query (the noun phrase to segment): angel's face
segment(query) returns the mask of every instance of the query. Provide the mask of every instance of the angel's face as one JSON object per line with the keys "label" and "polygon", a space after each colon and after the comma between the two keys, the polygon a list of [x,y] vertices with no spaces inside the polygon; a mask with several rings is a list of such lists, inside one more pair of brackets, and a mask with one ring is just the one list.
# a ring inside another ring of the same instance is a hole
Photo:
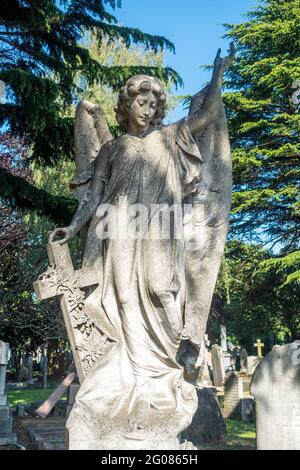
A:
{"label": "angel's face", "polygon": [[157,101],[153,93],[149,92],[150,93],[137,95],[133,101],[128,112],[128,131],[136,133],[141,132],[147,130],[155,114],[157,105]]}

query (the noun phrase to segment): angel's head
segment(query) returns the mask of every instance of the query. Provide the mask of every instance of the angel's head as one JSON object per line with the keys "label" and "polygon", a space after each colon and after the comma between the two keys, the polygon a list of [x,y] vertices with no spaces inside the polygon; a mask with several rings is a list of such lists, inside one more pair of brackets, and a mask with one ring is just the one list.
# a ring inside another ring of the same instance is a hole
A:
{"label": "angel's head", "polygon": [[159,80],[153,77],[145,75],[135,75],[128,80],[125,85],[120,91],[116,111],[116,117],[119,124],[123,130],[140,132],[148,129],[149,125],[160,126],[165,115],[166,103],[166,96]]}

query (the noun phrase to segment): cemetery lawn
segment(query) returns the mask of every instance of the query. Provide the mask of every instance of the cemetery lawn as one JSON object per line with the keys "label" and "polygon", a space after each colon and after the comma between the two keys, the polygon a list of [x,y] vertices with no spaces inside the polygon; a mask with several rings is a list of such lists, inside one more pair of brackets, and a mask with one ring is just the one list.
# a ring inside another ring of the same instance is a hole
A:
{"label": "cemetery lawn", "polygon": [[[54,392],[55,388],[51,388],[43,389],[35,389],[11,390],[7,391],[8,400],[12,408],[15,409],[17,404],[29,404],[29,403],[41,400],[45,400]],[[66,399],[66,391],[65,393],[61,399]]]}
{"label": "cemetery lawn", "polygon": [[206,449],[223,450],[256,450],[256,434],[255,425],[251,423],[244,422],[239,420],[225,419],[227,429],[227,433],[225,439],[221,443],[217,444],[212,444],[205,447]]}

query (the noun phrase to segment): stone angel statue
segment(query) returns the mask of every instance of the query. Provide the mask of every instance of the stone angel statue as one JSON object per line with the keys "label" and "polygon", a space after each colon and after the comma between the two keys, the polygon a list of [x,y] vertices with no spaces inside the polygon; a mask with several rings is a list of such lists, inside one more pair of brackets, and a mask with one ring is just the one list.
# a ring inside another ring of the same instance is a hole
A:
{"label": "stone angel statue", "polygon": [[92,362],[85,372],[75,403],[67,423],[70,449],[179,449],[179,434],[188,427],[197,408],[197,398],[193,382],[194,372],[197,368],[213,292],[226,238],[231,197],[231,164],[228,134],[221,94],[223,74],[234,58],[235,49],[232,44],[228,57],[222,59],[218,50],[210,84],[192,98],[188,117],[170,125],[162,124],[166,107],[166,96],[158,79],[144,75],[136,75],[129,79],[120,91],[116,112],[117,120],[124,133],[116,138],[111,137],[102,108],[86,101],[79,103],[76,113],[75,140],[77,174],[71,184],[80,204],[69,227],[55,229],[50,236],[50,244],[58,236],[61,247],[80,232],[82,243],[82,269],[93,269],[96,274],[95,284],[84,289],[83,309],[89,321],[90,331],[96,331],[90,353]]}

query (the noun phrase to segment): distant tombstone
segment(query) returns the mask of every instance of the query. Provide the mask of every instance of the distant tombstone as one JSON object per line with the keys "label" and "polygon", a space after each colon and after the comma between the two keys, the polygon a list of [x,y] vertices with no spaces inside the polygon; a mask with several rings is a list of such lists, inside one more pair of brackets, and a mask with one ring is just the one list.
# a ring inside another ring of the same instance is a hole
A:
{"label": "distant tombstone", "polygon": [[198,376],[196,382],[196,386],[211,386],[212,384],[210,378],[210,376],[208,366],[208,352],[205,344],[205,340],[203,340],[201,346],[198,359],[197,358],[197,362],[199,365],[199,371]]}
{"label": "distant tombstone", "polygon": [[223,361],[225,373],[232,370],[231,361],[231,354],[227,352],[223,352]]}
{"label": "distant tombstone", "polygon": [[226,327],[224,325],[220,325],[220,338],[221,348],[223,352],[227,352],[227,344]]}
{"label": "distant tombstone", "polygon": [[247,361],[247,369],[248,375],[253,375],[255,370],[259,364],[261,362],[262,358],[258,356],[248,356]]}
{"label": "distant tombstone", "polygon": [[33,358],[32,354],[30,354],[27,359],[28,375],[28,384],[32,384],[33,382]]}
{"label": "distant tombstone", "polygon": [[260,450],[300,450],[300,341],[282,346],[277,346],[269,353],[264,357],[256,369],[252,379],[250,390],[256,401],[256,413],[257,447]]}
{"label": "distant tombstone", "polygon": [[12,432],[12,418],[10,412],[10,408],[7,402],[7,397],[5,393],[5,388],[6,372],[9,354],[9,344],[0,340],[0,445],[3,445],[16,442],[16,436]]}
{"label": "distant tombstone", "polygon": [[224,360],[223,353],[221,347],[217,345],[213,345],[212,347],[211,354],[212,362],[213,376],[214,386],[217,387],[223,387],[224,383],[225,372],[224,367]]}
{"label": "distant tombstone", "polygon": [[247,373],[248,371],[247,358],[248,360],[248,354],[246,349],[242,347],[240,351],[240,373]]}
{"label": "distant tombstone", "polygon": [[223,406],[223,416],[226,418],[241,419],[241,400],[243,397],[243,382],[242,377],[235,372],[232,372],[226,376],[225,385],[225,392]]}
{"label": "distant tombstone", "polygon": [[7,401],[5,393],[5,388],[6,372],[8,360],[9,350],[9,344],[4,342],[0,340],[0,406],[8,404],[7,403]]}
{"label": "distant tombstone", "polygon": [[241,417],[242,421],[244,421],[254,423],[255,421],[255,402],[253,397],[251,396],[244,396],[241,400]]}
{"label": "distant tombstone", "polygon": [[230,352],[230,362],[231,370],[235,371],[237,368],[237,360],[240,354],[240,351],[238,347],[233,345],[232,343],[228,343],[228,348]]}

